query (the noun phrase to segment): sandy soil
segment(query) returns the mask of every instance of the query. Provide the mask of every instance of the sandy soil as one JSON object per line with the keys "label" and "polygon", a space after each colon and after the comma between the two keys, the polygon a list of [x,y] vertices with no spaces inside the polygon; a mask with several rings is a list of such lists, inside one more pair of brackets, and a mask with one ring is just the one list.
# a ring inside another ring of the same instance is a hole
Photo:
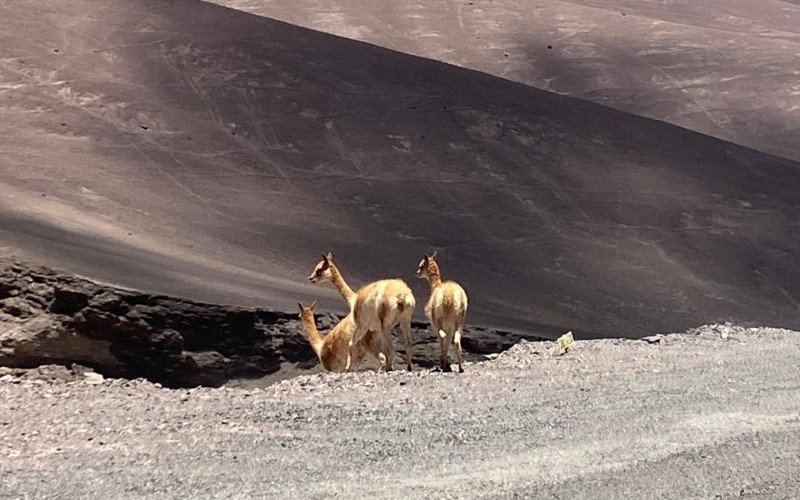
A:
{"label": "sandy soil", "polygon": [[523,343],[487,362],[469,364],[463,375],[421,371],[380,376],[374,373],[300,376],[261,390],[221,389],[167,390],[144,381],[105,380],[101,383],[26,381],[7,375],[0,382],[0,495],[127,497],[140,495],[311,498],[337,496],[414,497],[556,497],[569,498],[628,497],[797,497],[800,493],[800,384],[800,334],[786,330],[706,327],[683,334],[638,340],[578,341],[569,355],[554,357],[552,343]]}

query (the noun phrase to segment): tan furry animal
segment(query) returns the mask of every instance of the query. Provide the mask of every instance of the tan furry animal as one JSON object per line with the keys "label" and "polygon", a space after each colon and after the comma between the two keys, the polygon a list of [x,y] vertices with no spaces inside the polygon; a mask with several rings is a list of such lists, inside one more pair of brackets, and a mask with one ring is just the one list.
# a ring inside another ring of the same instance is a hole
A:
{"label": "tan furry animal", "polygon": [[[322,260],[316,265],[314,270],[308,278],[309,282],[314,283],[331,282],[346,301],[350,310],[347,316],[341,320],[334,329],[342,338],[347,337],[348,346],[355,329],[355,323],[353,319],[352,308],[357,295],[344,280],[336,266],[332,264],[333,258],[332,252],[322,255]],[[376,336],[374,331],[369,331],[360,342],[369,344],[358,348],[363,352],[379,352],[378,360],[381,366],[379,371],[385,370],[387,357],[382,351],[387,351],[384,340]],[[343,359],[346,364],[346,351]]]}
{"label": "tan furry animal", "polygon": [[[380,280],[364,286],[356,292],[352,291],[333,262],[332,254],[328,253],[316,267],[309,279],[312,283],[331,281],[351,306],[351,312],[356,328],[351,340],[351,352],[369,332],[379,332],[387,352],[386,370],[393,370],[394,350],[391,334],[392,329],[399,323],[403,332],[406,348],[407,367],[410,372],[412,368],[413,349],[410,332],[411,321],[416,303],[410,288],[400,279]],[[349,361],[346,368],[350,367]]]}
{"label": "tan furry animal", "polygon": [[440,366],[443,371],[451,371],[448,359],[449,346],[452,342],[456,349],[459,372],[463,372],[461,338],[468,306],[468,301],[466,293],[460,285],[453,281],[442,281],[439,267],[435,260],[438,253],[434,252],[432,256],[426,256],[420,261],[417,273],[418,277],[427,279],[431,287],[431,295],[425,309],[425,315],[431,322],[434,333],[438,335],[441,351]]}
{"label": "tan furry animal", "polygon": [[[340,372],[345,372],[350,352],[350,341],[355,328],[355,324],[351,315],[344,318],[323,337],[317,329],[313,310],[316,303],[306,307],[298,302],[301,322],[309,338],[310,343],[324,368],[329,371]],[[356,345],[353,356],[353,362],[357,364],[368,353],[377,359],[381,367],[378,371],[386,371],[386,355],[373,348],[373,333],[368,333],[361,342]]]}
{"label": "tan furry animal", "polygon": [[315,267],[313,272],[308,278],[309,282],[315,283],[331,282],[346,301],[351,310],[355,302],[357,295],[346,282],[337,268],[333,263],[333,256],[330,251],[326,254],[322,254],[322,259]]}

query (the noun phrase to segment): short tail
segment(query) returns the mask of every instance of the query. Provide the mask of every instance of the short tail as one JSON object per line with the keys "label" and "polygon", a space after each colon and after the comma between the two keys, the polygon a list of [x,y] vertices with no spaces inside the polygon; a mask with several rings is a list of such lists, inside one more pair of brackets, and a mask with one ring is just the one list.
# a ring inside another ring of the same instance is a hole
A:
{"label": "short tail", "polygon": [[405,294],[401,293],[397,295],[397,308],[399,312],[403,312],[409,304],[407,302],[405,296]]}
{"label": "short tail", "polygon": [[410,315],[412,314],[416,304],[413,294],[408,290],[396,293],[396,301],[395,305],[397,312],[401,314],[402,316],[410,319]]}

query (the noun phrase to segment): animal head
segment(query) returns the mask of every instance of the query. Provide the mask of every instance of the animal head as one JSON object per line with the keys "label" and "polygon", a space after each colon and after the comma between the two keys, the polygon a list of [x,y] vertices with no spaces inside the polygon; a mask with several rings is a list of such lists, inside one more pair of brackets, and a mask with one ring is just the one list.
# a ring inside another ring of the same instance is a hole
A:
{"label": "animal head", "polygon": [[313,272],[308,278],[309,282],[313,283],[317,283],[329,281],[332,281],[332,273],[331,269],[333,265],[333,256],[331,252],[326,253],[328,254],[322,254],[322,259],[316,266]]}
{"label": "animal head", "polygon": [[299,309],[300,313],[300,320],[307,320],[314,321],[314,309],[316,305],[316,300],[308,306],[304,306],[298,302]]}
{"label": "animal head", "polygon": [[439,276],[439,270],[438,265],[436,261],[437,252],[434,252],[431,256],[425,255],[419,264],[417,272],[417,276],[424,279],[430,276]]}

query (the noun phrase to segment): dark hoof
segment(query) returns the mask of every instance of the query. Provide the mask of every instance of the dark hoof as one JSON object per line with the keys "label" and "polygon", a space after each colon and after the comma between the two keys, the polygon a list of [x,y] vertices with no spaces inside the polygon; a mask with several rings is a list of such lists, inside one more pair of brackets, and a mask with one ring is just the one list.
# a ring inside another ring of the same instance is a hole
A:
{"label": "dark hoof", "polygon": [[442,372],[452,372],[452,369],[450,365],[448,364],[449,365],[442,366],[441,369]]}
{"label": "dark hoof", "polygon": [[458,373],[464,373],[464,371],[463,367],[459,366]]}
{"label": "dark hoof", "polygon": [[412,365],[408,365],[407,367],[407,371],[411,372],[412,371],[413,371]]}

